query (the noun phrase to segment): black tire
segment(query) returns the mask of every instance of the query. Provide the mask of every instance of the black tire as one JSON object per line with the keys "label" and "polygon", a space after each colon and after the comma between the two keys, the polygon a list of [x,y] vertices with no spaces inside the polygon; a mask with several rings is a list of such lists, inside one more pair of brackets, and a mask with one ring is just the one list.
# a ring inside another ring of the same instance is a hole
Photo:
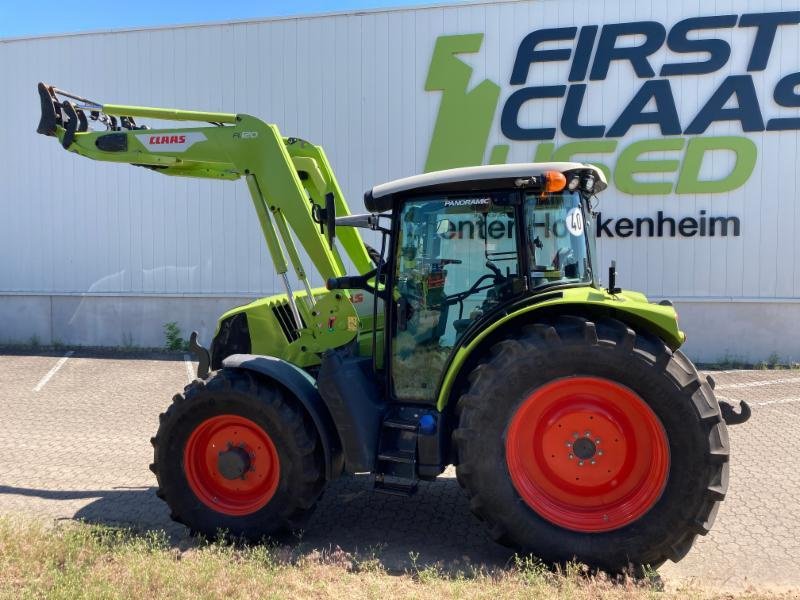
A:
{"label": "black tire", "polygon": [[[158,432],[151,440],[154,450],[154,463],[150,466],[158,481],[157,495],[169,505],[172,519],[187,526],[193,534],[201,534],[213,539],[221,530],[232,536],[258,541],[264,537],[301,529],[313,510],[325,484],[323,455],[319,437],[309,417],[280,386],[257,378],[244,370],[222,369],[211,374],[207,380],[196,380],[173,398],[173,403],[160,417]],[[184,466],[184,449],[192,432],[207,419],[225,414],[242,416],[261,427],[274,444],[280,467],[277,488],[268,503],[254,512],[241,516],[233,516],[214,510],[201,501],[189,485]]]}
{"label": "black tire", "polygon": [[[707,534],[728,488],[728,432],[710,386],[681,351],[671,352],[660,339],[643,331],[637,332],[618,320],[604,318],[593,322],[582,317],[564,316],[526,326],[517,337],[499,342],[469,376],[469,386],[456,405],[458,424],[453,436],[458,458],[457,474],[470,499],[471,510],[488,524],[490,534],[496,541],[534,555],[553,565],[575,560],[613,573],[646,565],[655,568],[668,559],[679,561],[689,550],[697,534]],[[532,510],[515,489],[506,459],[506,433],[513,414],[532,391],[549,382],[574,376],[600,377],[624,385],[644,400],[661,422],[668,441],[670,463],[661,497],[639,518],[614,530],[595,533],[579,532],[556,525]]]}

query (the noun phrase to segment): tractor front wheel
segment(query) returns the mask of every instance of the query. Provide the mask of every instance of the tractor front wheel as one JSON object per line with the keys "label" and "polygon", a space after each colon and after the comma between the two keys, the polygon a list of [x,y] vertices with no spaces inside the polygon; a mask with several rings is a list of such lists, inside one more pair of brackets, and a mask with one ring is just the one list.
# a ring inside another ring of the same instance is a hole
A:
{"label": "tractor front wheel", "polygon": [[188,526],[192,532],[212,537],[222,530],[230,535],[257,541],[263,537],[302,527],[321,493],[325,482],[322,451],[317,432],[305,412],[277,385],[263,381],[244,371],[223,369],[214,373],[206,380],[197,380],[187,387],[185,393],[176,395],[171,406],[161,416],[157,435],[151,440],[154,447],[154,462],[151,466],[159,485],[157,495],[170,506],[172,519]]}
{"label": "tractor front wheel", "polygon": [[678,560],[687,553],[697,534],[707,534],[728,486],[728,434],[711,388],[682,353],[670,351],[659,338],[608,318],[595,322],[577,316],[564,316],[525,327],[519,336],[499,342],[471,374],[469,387],[457,404],[459,423],[454,435],[458,456],[457,475],[470,497],[471,509],[488,523],[495,540],[535,555],[552,564],[576,560],[612,572],[648,565],[655,568],[667,559]]}

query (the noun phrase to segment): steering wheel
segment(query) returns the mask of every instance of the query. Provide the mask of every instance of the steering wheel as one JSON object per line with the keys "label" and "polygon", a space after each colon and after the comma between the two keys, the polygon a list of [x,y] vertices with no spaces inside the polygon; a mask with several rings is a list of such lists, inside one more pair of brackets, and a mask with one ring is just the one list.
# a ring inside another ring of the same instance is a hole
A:
{"label": "steering wheel", "polygon": [[[491,272],[483,275],[471,286],[465,291],[450,295],[445,295],[442,299],[442,304],[449,306],[457,303],[460,305],[459,318],[463,317],[463,301],[470,296],[478,292],[495,288],[505,283],[508,279],[503,275],[501,271],[492,261],[488,260],[485,265]],[[481,285],[488,280],[492,280],[492,283],[488,285]]]}

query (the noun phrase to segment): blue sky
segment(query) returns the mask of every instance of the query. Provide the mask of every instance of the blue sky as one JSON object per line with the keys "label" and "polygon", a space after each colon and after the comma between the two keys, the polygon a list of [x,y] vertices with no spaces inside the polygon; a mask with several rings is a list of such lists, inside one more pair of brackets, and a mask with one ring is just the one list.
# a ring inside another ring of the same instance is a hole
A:
{"label": "blue sky", "polygon": [[0,0],[0,38],[96,30],[154,26],[317,13],[442,3],[444,0],[269,0],[260,2],[243,0],[138,0],[130,3],[105,0],[81,0],[74,2],[47,0],[30,0],[19,2],[8,0]]}

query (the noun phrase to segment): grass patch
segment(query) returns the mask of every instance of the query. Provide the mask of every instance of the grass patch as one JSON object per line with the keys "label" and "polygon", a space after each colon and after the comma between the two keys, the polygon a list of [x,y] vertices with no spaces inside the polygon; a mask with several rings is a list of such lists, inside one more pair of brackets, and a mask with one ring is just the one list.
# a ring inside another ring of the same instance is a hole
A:
{"label": "grass patch", "polygon": [[767,359],[756,362],[749,362],[741,358],[727,354],[722,358],[716,361],[707,363],[701,362],[695,362],[698,369],[704,370],[796,370],[800,369],[800,362],[796,362],[782,359],[777,353],[773,352]]}
{"label": "grass patch", "polygon": [[578,564],[554,573],[534,559],[517,557],[506,569],[470,568],[453,572],[430,566],[419,566],[412,554],[412,568],[401,574],[387,574],[380,561],[380,547],[358,556],[340,549],[317,551],[277,545],[241,545],[223,542],[194,542],[176,547],[163,532],[138,533],[125,529],[71,522],[48,528],[39,523],[0,518],[0,598],[114,599],[119,598],[266,598],[365,598],[476,599],[480,598],[625,599],[633,600],[687,598],[781,598],[768,593],[750,592],[739,595],[717,595],[697,589],[661,590],[657,576],[637,581],[630,579],[612,581],[602,576],[592,576]]}
{"label": "grass patch", "polygon": [[172,351],[183,351],[188,350],[188,342],[181,337],[181,330],[177,323],[178,322],[172,322],[164,323],[163,328],[165,336],[165,349]]}

